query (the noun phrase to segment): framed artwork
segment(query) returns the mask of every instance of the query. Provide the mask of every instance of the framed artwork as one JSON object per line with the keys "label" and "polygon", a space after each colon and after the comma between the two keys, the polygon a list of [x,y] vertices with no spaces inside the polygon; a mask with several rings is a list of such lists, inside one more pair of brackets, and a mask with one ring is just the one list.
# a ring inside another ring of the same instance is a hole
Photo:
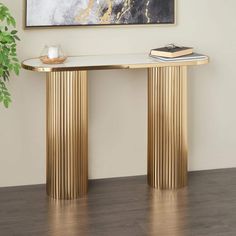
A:
{"label": "framed artwork", "polygon": [[175,24],[175,0],[25,0],[25,22],[26,28],[31,27],[44,27],[67,26],[88,26],[111,25],[125,25],[158,24]]}

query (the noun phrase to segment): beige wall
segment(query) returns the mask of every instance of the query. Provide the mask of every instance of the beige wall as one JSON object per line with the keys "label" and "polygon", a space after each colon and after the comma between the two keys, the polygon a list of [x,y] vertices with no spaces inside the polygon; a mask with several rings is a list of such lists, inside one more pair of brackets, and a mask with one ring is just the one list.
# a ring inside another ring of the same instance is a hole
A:
{"label": "beige wall", "polygon": [[[219,0],[177,0],[178,4],[177,14],[178,22],[176,26],[162,26],[98,27],[31,30],[23,31],[23,3],[19,0],[3,0],[2,2],[8,5],[17,20],[21,41],[18,52],[21,59],[39,56],[44,44],[52,44],[59,43],[65,48],[69,55],[126,53],[147,52],[152,48],[171,42],[184,45],[194,46],[198,52],[207,53],[211,58],[211,64],[190,69],[189,76],[189,170],[197,170],[231,167],[236,167],[236,105],[236,81],[234,63],[236,56],[236,23],[235,18],[236,0],[230,0],[225,1]],[[147,120],[146,113],[147,109],[146,74],[145,70],[115,71],[102,71],[89,73],[89,124],[89,178],[103,178],[121,176],[141,175],[146,173],[146,150],[147,146],[146,135],[147,131],[146,124]],[[22,70],[20,77],[12,79],[9,85],[12,93],[14,102],[9,110],[0,107],[0,186],[36,184],[45,182],[45,80],[44,75]]]}

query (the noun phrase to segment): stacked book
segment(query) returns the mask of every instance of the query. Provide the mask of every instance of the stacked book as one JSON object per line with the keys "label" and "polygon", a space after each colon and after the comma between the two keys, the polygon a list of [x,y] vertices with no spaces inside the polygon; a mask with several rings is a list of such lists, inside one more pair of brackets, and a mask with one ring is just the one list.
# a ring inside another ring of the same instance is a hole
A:
{"label": "stacked book", "polygon": [[176,46],[173,44],[171,44],[161,48],[152,49],[150,53],[150,56],[154,58],[164,62],[183,61],[191,61],[195,60],[206,59],[207,57],[207,56],[193,52],[193,48],[191,47],[184,47]]}

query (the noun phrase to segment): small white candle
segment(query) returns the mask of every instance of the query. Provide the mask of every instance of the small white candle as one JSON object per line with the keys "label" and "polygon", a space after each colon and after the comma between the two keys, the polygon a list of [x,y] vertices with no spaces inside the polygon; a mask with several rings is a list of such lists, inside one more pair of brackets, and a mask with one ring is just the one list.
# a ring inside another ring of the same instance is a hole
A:
{"label": "small white candle", "polygon": [[60,57],[59,56],[59,51],[58,47],[52,46],[53,47],[49,47],[48,50],[48,58],[53,59]]}

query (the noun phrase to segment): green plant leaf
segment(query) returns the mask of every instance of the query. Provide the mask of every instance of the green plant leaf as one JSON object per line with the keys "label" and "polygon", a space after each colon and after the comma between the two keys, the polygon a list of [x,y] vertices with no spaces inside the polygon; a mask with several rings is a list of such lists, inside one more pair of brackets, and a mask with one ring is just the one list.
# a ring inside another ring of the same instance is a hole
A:
{"label": "green plant leaf", "polygon": [[3,101],[5,108],[8,108],[9,107],[9,103],[10,103],[8,100],[4,99]]}
{"label": "green plant leaf", "polygon": [[10,78],[11,73],[16,73],[14,74],[19,75],[20,67],[19,61],[17,57],[16,48],[16,41],[20,40],[20,39],[17,35],[17,30],[15,29],[16,25],[16,21],[15,20],[10,13],[9,9],[2,3],[0,3],[0,103],[4,103],[2,104],[7,108],[8,108],[11,102],[11,96],[6,85]]}
{"label": "green plant leaf", "polygon": [[19,41],[20,41],[20,38],[16,35],[12,36]]}

